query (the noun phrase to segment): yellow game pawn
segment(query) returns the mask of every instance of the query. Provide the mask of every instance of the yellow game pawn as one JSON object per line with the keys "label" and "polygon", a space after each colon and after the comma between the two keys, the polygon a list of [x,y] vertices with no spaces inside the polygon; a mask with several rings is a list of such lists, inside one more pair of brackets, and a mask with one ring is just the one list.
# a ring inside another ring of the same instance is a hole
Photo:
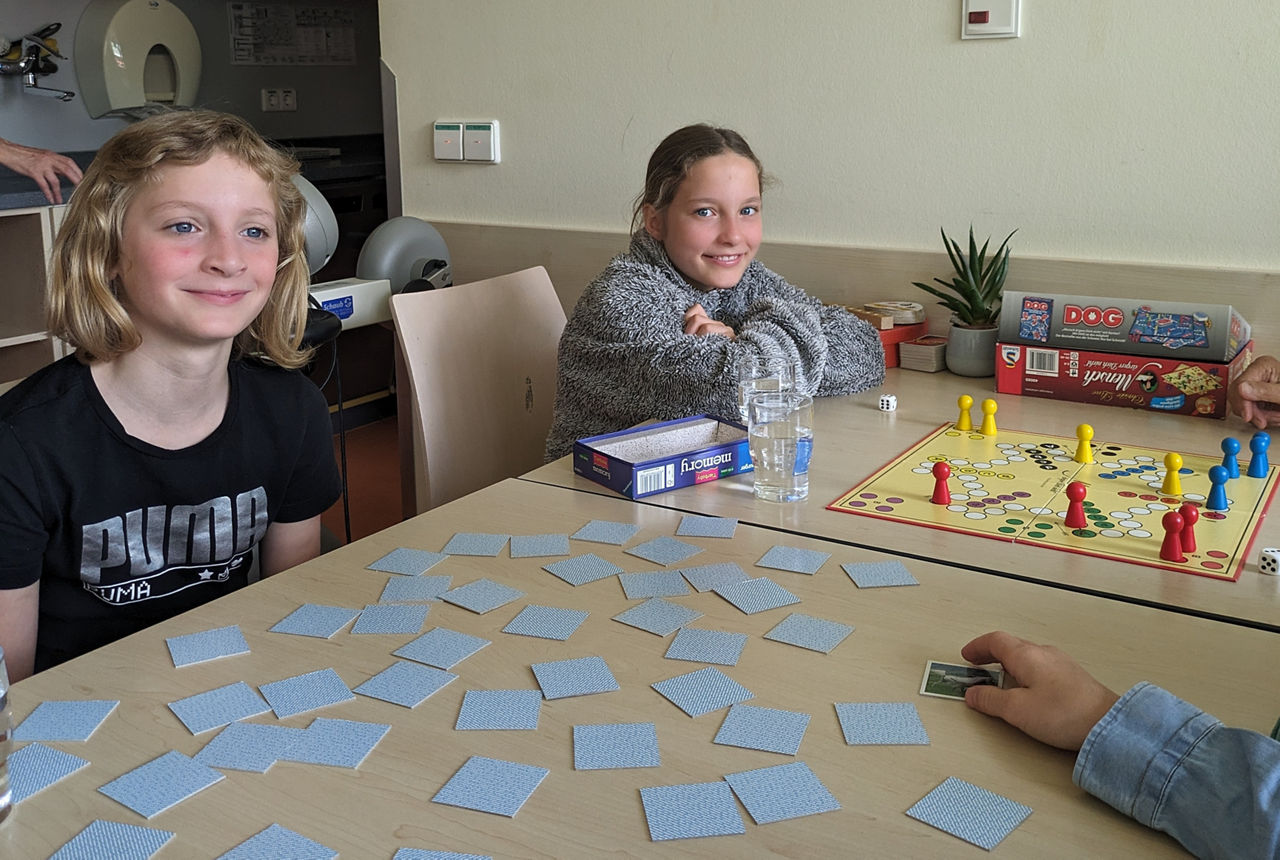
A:
{"label": "yellow game pawn", "polygon": [[1166,470],[1166,474],[1161,489],[1161,494],[1169,496],[1182,496],[1182,491],[1180,483],[1179,471],[1184,463],[1182,457],[1176,453],[1167,453],[1163,460]]}
{"label": "yellow game pawn", "polygon": [[973,398],[969,395],[965,394],[960,396],[956,402],[960,410],[958,419],[955,425],[955,429],[961,431],[973,431],[973,426],[969,411],[973,403]]}
{"label": "yellow game pawn", "polygon": [[1074,461],[1081,464],[1091,464],[1095,462],[1092,453],[1091,439],[1094,437],[1094,430],[1090,425],[1086,424],[1077,425],[1076,434],[1078,441],[1078,446],[1074,457]]}
{"label": "yellow game pawn", "polygon": [[983,416],[979,433],[988,436],[993,436],[997,435],[997,429],[995,419],[995,414],[998,408],[995,400],[990,398],[982,400],[981,409]]}

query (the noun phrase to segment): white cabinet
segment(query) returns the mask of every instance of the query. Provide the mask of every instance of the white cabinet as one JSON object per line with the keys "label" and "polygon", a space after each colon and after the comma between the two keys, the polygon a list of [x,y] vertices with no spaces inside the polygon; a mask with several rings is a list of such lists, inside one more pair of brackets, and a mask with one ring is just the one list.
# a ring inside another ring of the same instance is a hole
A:
{"label": "white cabinet", "polygon": [[18,379],[62,356],[64,344],[48,336],[45,330],[44,303],[52,238],[65,206],[0,210],[0,383]]}

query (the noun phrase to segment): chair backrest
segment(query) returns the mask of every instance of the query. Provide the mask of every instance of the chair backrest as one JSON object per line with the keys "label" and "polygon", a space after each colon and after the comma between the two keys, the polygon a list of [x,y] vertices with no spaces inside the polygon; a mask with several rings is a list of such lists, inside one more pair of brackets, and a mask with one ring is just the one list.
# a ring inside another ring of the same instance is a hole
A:
{"label": "chair backrest", "polygon": [[567,318],[545,268],[539,266],[499,277],[438,290],[394,295],[390,303],[398,341],[401,392],[408,383],[410,415],[400,414],[401,452],[406,453],[405,432],[412,432],[414,502],[411,509],[406,494],[406,514],[423,512],[503,479],[516,476],[542,464],[555,396],[558,342]]}

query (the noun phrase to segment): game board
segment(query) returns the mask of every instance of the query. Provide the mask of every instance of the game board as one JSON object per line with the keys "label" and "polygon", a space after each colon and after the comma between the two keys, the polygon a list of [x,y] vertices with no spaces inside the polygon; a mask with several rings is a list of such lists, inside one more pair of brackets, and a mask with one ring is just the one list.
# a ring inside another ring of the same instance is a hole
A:
{"label": "game board", "polygon": [[[1228,511],[1215,513],[1203,507],[1211,486],[1207,472],[1223,458],[1182,453],[1183,465],[1179,472],[1183,494],[1177,498],[1162,494],[1165,451],[1120,444],[1093,442],[1094,464],[1074,462],[1078,439],[1001,428],[994,437],[957,429],[945,424],[826,507],[833,510],[1234,581],[1238,578],[1277,484],[1277,467],[1270,467],[1265,478],[1245,477],[1246,456],[1241,458],[1241,477],[1227,482]],[[1163,514],[1188,502],[1199,505],[1200,517],[1195,529],[1197,548],[1181,564],[1160,559]],[[1084,505],[1089,528],[1069,530],[1063,522],[1068,503],[1064,490],[1071,481],[1081,481],[1088,487]],[[930,469],[939,461],[950,463],[951,505],[933,504],[930,499],[936,485]]]}

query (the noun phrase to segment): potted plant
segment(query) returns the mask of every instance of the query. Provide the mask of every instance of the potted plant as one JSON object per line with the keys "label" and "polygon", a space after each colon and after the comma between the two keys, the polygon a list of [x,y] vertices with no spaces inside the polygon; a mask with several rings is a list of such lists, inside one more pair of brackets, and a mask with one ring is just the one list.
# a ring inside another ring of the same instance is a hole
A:
{"label": "potted plant", "polygon": [[947,367],[955,374],[967,376],[990,376],[994,374],[995,344],[1004,282],[1007,274],[1010,249],[1008,243],[1015,231],[1011,232],[988,260],[987,254],[990,238],[979,249],[970,226],[968,256],[957,242],[949,238],[944,229],[940,230],[949,257],[956,274],[950,281],[933,279],[941,288],[919,282],[912,283],[942,300],[938,303],[952,311],[951,329],[946,350]]}

